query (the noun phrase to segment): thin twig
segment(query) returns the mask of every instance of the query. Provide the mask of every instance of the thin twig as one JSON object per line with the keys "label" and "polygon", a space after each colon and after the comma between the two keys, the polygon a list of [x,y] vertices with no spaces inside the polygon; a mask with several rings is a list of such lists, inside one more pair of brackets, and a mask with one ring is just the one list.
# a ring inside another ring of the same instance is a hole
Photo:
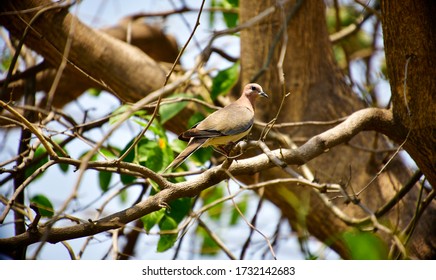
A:
{"label": "thin twig", "polygon": [[237,259],[235,255],[230,251],[216,234],[211,230],[209,228],[202,220],[203,219],[199,218],[198,219],[199,226],[200,226],[208,233],[211,238],[221,249],[230,259],[235,260]]}
{"label": "thin twig", "polygon": [[[264,234],[252,224],[251,224],[242,212],[238,206],[233,198],[231,198],[232,203],[239,215],[245,222],[249,227],[257,232],[263,237],[267,244],[270,250],[271,254],[274,259],[277,259],[274,250],[268,237]],[[227,171],[227,173],[231,179],[232,178],[235,182],[237,182],[236,180],[231,173]],[[229,193],[230,195],[231,193],[228,183],[227,185],[227,189]]]}
{"label": "thin twig", "polygon": [[[432,189],[425,199],[420,202],[420,200],[418,200],[416,210],[412,219],[410,222],[403,231],[402,234],[406,236],[405,244],[407,244],[410,240],[412,236],[420,217],[421,217],[424,212],[424,211],[430,204],[434,199],[436,197],[436,193],[435,189]],[[421,188],[421,193],[422,195],[423,186]]]}
{"label": "thin twig", "polygon": [[220,37],[227,35],[234,34],[239,32],[244,29],[248,28],[260,22],[266,18],[268,16],[275,12],[276,8],[275,6],[271,6],[266,9],[258,14],[254,17],[239,25],[232,28],[227,29],[219,31],[215,31],[204,50],[202,54],[203,59],[204,61],[208,60],[209,56],[211,55],[213,42]]}
{"label": "thin twig", "polygon": [[[140,18],[147,17],[164,17],[164,18],[169,16],[179,14],[193,12],[199,12],[200,10],[200,9],[192,8],[185,6],[182,7],[177,9],[167,11],[149,12],[139,13],[132,15],[131,18],[135,20]],[[238,14],[240,9],[236,8],[214,7],[208,7],[210,8],[205,8],[201,9],[202,10],[206,12],[220,12]]]}
{"label": "thin twig", "polygon": [[[205,0],[203,0],[197,18],[195,26],[188,39],[180,51],[171,68],[166,76],[163,87],[165,88],[175,68],[178,64],[181,57],[188,45],[192,39],[197,29],[200,24],[200,19],[202,11],[204,6]],[[119,157],[118,161],[123,161],[123,160],[139,142],[153,122],[158,113],[161,101],[162,101],[162,95],[159,95],[156,105],[148,123],[141,132],[135,139],[128,149]]]}
{"label": "thin twig", "polygon": [[404,140],[399,146],[395,152],[384,165],[370,181],[355,195],[358,196],[370,186],[381,174],[387,167],[401,150],[402,150],[402,148],[407,141],[411,131],[409,130]]}
{"label": "thin twig", "polygon": [[[3,83],[2,93],[5,95],[6,94],[8,85],[10,80],[12,76],[13,69],[14,69],[16,64],[25,40],[29,31],[32,27],[32,24],[43,14],[48,11],[53,9],[64,8],[68,8],[69,5],[65,6],[60,6],[59,3],[51,3],[51,5],[44,7],[36,12],[36,13],[29,22],[26,27],[18,43],[16,50],[12,59],[8,70],[7,75]],[[23,11],[19,11],[20,13]]]}
{"label": "thin twig", "polygon": [[31,182],[39,175],[45,171],[48,168],[56,163],[54,160],[50,160],[44,164],[36,170],[28,177],[24,180],[22,184],[15,189],[14,193],[8,202],[0,217],[0,224],[2,224],[11,208],[17,198],[22,192],[27,185]]}
{"label": "thin twig", "polygon": [[[291,93],[286,93],[285,74],[283,70],[283,63],[286,55],[287,45],[288,39],[287,32],[283,32],[283,40],[277,65],[278,73],[280,84],[282,88],[282,99],[276,114],[274,118],[266,125],[261,134],[260,140],[265,141],[266,138],[271,129],[273,128],[283,107],[285,100],[289,95]],[[282,21],[283,19],[282,28],[287,25],[287,18],[284,13],[283,2],[280,6],[282,14]]]}
{"label": "thin twig", "polygon": [[41,142],[41,143],[49,154],[51,158],[52,157],[56,158],[57,156],[56,152],[54,151],[48,141],[35,125],[30,122],[23,116],[13,108],[6,103],[1,100],[0,101],[0,106],[4,108],[8,111],[23,123]]}
{"label": "thin twig", "polygon": [[[259,198],[255,213],[252,218],[250,223],[254,226],[256,226],[258,215],[260,211],[264,201],[263,194],[265,192],[261,192],[261,194]],[[243,260],[247,251],[248,248],[251,241],[251,237],[253,236],[254,230],[253,228],[250,228],[250,231],[248,236],[245,241],[241,251],[240,258],[240,260]]]}
{"label": "thin twig", "polygon": [[[274,124],[274,128],[286,128],[291,127],[310,126],[325,126],[336,125],[346,120],[349,117],[343,117],[338,119],[329,121],[305,121],[301,122],[283,123]],[[255,124],[257,125],[264,126],[268,125],[267,123],[256,121]]]}
{"label": "thin twig", "polygon": [[[268,67],[272,60],[276,46],[281,38],[283,33],[287,30],[287,26],[282,25],[280,29],[277,33],[272,43],[266,58],[261,68],[250,80],[253,82],[257,81],[260,76],[268,69]],[[289,23],[291,20],[295,15],[300,8],[303,3],[303,0],[297,0],[296,2],[289,11],[286,17],[286,23]],[[273,13],[275,10],[274,8]]]}
{"label": "thin twig", "polygon": [[[49,110],[53,102],[55,92],[58,86],[65,68],[67,66],[67,62],[68,62],[67,58],[71,49],[72,43],[72,39],[75,28],[77,24],[76,24],[78,20],[76,17],[72,17],[71,23],[69,27],[69,31],[65,44],[64,51],[62,55],[62,59],[54,78],[52,84],[48,93],[47,94],[47,98],[46,109]],[[76,9],[75,13],[77,14],[79,5],[76,5]]]}
{"label": "thin twig", "polygon": [[61,242],[61,243],[67,250],[71,259],[72,260],[76,260],[74,251],[68,242],[64,241]]}
{"label": "thin twig", "polygon": [[408,67],[409,63],[413,56],[409,56],[406,61],[405,66],[404,72],[403,89],[403,93],[404,103],[406,107],[409,118],[411,115],[411,111],[408,104],[407,95],[407,85],[408,71]]}

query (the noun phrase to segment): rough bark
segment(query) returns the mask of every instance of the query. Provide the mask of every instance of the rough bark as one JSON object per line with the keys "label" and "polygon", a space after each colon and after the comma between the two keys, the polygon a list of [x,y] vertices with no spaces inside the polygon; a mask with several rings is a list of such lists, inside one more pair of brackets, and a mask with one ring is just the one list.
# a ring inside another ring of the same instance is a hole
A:
{"label": "rough bark", "polygon": [[[160,63],[170,63],[174,62],[178,54],[178,46],[173,36],[164,33],[159,27],[149,25],[141,20],[134,20],[128,16],[120,21],[117,25],[101,29],[101,31],[121,41],[126,42],[140,49],[154,60]],[[3,101],[18,101],[23,97],[25,86],[24,78],[36,74],[36,90],[49,93],[57,73],[57,68],[45,61],[20,73],[14,73],[13,79],[8,85],[8,92],[14,94],[6,94],[0,95]],[[57,85],[51,105],[56,108],[62,108],[67,104],[75,100],[91,87],[102,91],[103,87],[79,72],[68,71],[62,74],[59,84]],[[38,104],[41,108],[46,106],[47,99],[44,99]],[[64,30],[65,33],[68,34],[68,30]],[[123,93],[121,93],[121,98],[123,98]]]}
{"label": "rough bark", "polygon": [[[71,48],[66,54],[67,66],[64,71],[67,76],[81,77],[80,83],[85,84],[78,89],[76,94],[81,94],[85,88],[94,87],[105,89],[115,94],[123,101],[135,101],[141,98],[146,94],[161,87],[165,80],[166,72],[163,67],[137,48],[114,38],[102,32],[89,28],[69,13],[67,8],[59,6],[49,1],[39,0],[28,0],[24,1],[2,1],[0,8],[3,14],[0,18],[0,24],[7,28],[11,35],[18,39],[22,37],[25,29],[31,24],[27,35],[24,40],[25,44],[43,56],[48,64],[57,68],[64,56],[66,43],[69,36],[71,41]],[[41,9],[32,9],[36,7],[44,7]],[[130,80],[138,81],[131,84]],[[131,79],[125,79],[127,75]]]}
{"label": "rough bark", "polygon": [[[286,122],[312,120],[330,120],[339,118],[363,107],[362,103],[346,84],[334,61],[326,27],[325,8],[323,1],[303,1],[302,5],[288,23],[287,33],[288,39],[283,68],[285,76],[286,89],[292,93],[284,105],[278,122]],[[347,228],[319,199],[311,190],[287,184],[280,187],[265,189],[265,195],[279,207],[297,232],[304,234],[305,229],[321,240],[329,244],[343,257],[347,258],[347,252],[338,237]],[[320,182],[347,182],[356,192],[366,185],[382,166],[390,155],[381,153],[373,154],[341,145],[310,162],[309,166]],[[280,29],[283,25],[281,13],[278,8],[266,21],[241,32],[241,47],[242,83],[250,81],[264,65],[267,56]],[[406,184],[411,175],[399,160],[395,160],[371,185],[361,196],[362,203],[374,210],[381,206],[395,194],[398,187]],[[271,103],[258,109],[258,116],[265,122],[273,118],[282,97],[282,93],[277,66],[282,40],[279,40],[267,69],[258,81],[271,96]],[[413,240],[409,245],[412,257],[429,258],[434,257],[434,222],[436,215],[434,203],[428,210],[427,215],[420,223]],[[418,188],[414,188],[398,205],[396,210],[391,211],[385,221],[401,229],[409,223],[414,213]],[[246,21],[271,6],[275,5],[275,1],[266,1],[256,2],[241,0],[241,22]],[[353,143],[375,149],[387,147],[388,143],[380,135],[372,133],[363,133],[353,139]],[[280,129],[282,133],[291,137],[310,137],[319,133],[322,128],[309,128],[303,129]],[[341,200],[337,204],[351,216],[358,217],[363,215],[358,207],[342,204]],[[273,172],[261,173],[260,180],[285,177],[284,172],[277,170]],[[405,137],[405,132],[400,130],[391,132],[390,136],[399,141]],[[286,14],[297,4],[293,2],[284,8]],[[277,141],[268,144],[278,145]],[[294,195],[297,199],[291,200]],[[384,235],[385,240],[390,240]],[[424,161],[428,162],[427,156]]]}
{"label": "rough bark", "polygon": [[[385,49],[389,80],[391,85],[393,114],[396,122],[401,124],[405,133],[410,131],[410,136],[405,144],[405,148],[434,187],[436,183],[436,116],[435,112],[436,104],[436,55],[436,3],[432,1],[413,1],[409,0],[399,3],[392,1],[381,1],[382,18]],[[435,216],[433,215],[428,221],[431,231],[416,238],[419,243],[432,245],[431,247],[421,246],[414,248],[414,254],[421,258],[436,257],[436,229]]]}
{"label": "rough bark", "polygon": [[411,155],[433,186],[436,185],[436,117],[435,111],[436,105],[436,51],[436,3],[432,1],[409,1],[398,3],[394,1],[381,1],[384,40],[389,79],[391,85],[393,110],[395,118],[404,128],[406,134],[410,129],[410,136],[404,147]]}

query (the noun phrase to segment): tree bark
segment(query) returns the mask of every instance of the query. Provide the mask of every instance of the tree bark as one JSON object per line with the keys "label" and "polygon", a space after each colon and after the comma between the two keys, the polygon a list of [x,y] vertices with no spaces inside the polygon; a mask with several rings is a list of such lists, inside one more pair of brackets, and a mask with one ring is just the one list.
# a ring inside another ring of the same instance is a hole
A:
{"label": "tree bark", "polygon": [[[340,118],[365,106],[344,82],[344,77],[335,64],[326,26],[325,7],[323,1],[303,1],[301,5],[290,19],[286,30],[288,39],[283,67],[286,89],[291,92],[291,96],[287,98],[277,122],[287,122],[313,120],[330,120]],[[251,81],[268,60],[267,55],[274,47],[272,57],[264,74],[259,77],[258,81],[271,96],[271,103],[258,108],[258,116],[264,121],[272,120],[282,99],[283,92],[280,82],[280,74],[277,67],[283,39],[279,38],[278,45],[273,45],[283,24],[282,12],[278,7],[276,12],[263,22],[241,32],[241,49],[242,83]],[[295,185],[284,184],[279,187],[265,189],[265,195],[279,207],[297,232],[303,235],[306,230],[333,248],[344,258],[350,257],[339,235],[349,227],[339,219],[320,200],[316,193]],[[389,155],[385,153],[374,154],[341,145],[310,162],[309,166],[319,182],[347,182],[349,192],[351,187],[356,193],[364,187],[384,164]],[[406,184],[411,175],[400,160],[394,160],[360,197],[362,203],[374,211],[394,196],[398,187]],[[431,258],[435,256],[435,231],[434,224],[436,213],[435,203],[432,203],[419,225],[413,239],[409,244],[411,257],[422,258]],[[384,222],[393,224],[399,229],[403,229],[413,217],[418,191],[417,186],[398,204],[398,208],[391,211]],[[270,7],[275,5],[276,1],[254,1],[242,0],[240,3],[242,23]],[[353,139],[352,143],[375,149],[388,148],[388,144],[379,133],[362,133]],[[310,137],[319,133],[323,128],[308,127],[297,129],[280,129],[281,133],[290,137]],[[348,215],[361,218],[364,213],[356,206],[343,204],[343,201],[336,201],[337,206],[341,207]],[[286,176],[280,169],[270,172],[263,172],[260,177],[261,181]],[[406,134],[401,130],[387,133],[397,141],[403,140]],[[286,6],[283,13],[287,14],[300,4],[292,1]],[[276,147],[282,145],[275,141],[268,144]],[[382,236],[388,243],[390,237]],[[430,177],[434,175],[423,172]],[[428,156],[423,161],[428,162]]]}
{"label": "tree bark", "polygon": [[[138,48],[157,62],[162,63],[173,63],[176,59],[179,51],[177,43],[171,35],[165,34],[162,30],[155,26],[151,26],[140,20],[136,20],[131,17],[125,17],[117,25],[99,30],[121,41],[126,42]],[[51,65],[46,61],[29,68],[20,73],[16,73],[8,85],[9,92],[14,94],[5,94],[1,95],[2,101],[18,101],[22,98],[25,88],[25,84],[24,80],[28,77],[36,74],[36,90],[49,93],[57,74],[56,65]],[[67,71],[67,73],[63,73],[57,86],[51,105],[56,108],[62,108],[67,104],[75,100],[90,88],[100,90],[104,88],[78,71]],[[41,107],[47,107],[47,98],[42,100],[38,105]],[[68,30],[64,30],[65,33],[68,34]],[[124,98],[122,93],[120,98]]]}
{"label": "tree bark", "polygon": [[[61,7],[59,4],[44,0],[26,0],[24,1],[2,1],[0,8],[3,14],[0,18],[0,24],[9,30],[11,35],[18,39],[22,37],[26,28],[30,26],[24,41],[26,45],[40,54],[51,66],[56,67],[60,65],[63,58],[67,59],[67,66],[64,73],[68,76],[82,77],[81,82],[85,85],[77,92],[90,87],[95,87],[104,89],[116,95],[123,101],[137,101],[150,92],[163,86],[166,74],[165,69],[144,53],[137,48],[114,38],[102,32],[90,28],[83,24],[75,17],[69,14],[67,7]],[[67,38],[71,39],[71,49],[65,53]],[[130,80],[137,81],[131,84]]]}
{"label": "tree bark", "polygon": [[[392,95],[392,103],[394,119],[402,128],[405,133],[410,133],[404,147],[415,161],[433,187],[433,191],[436,184],[436,116],[435,112],[436,104],[436,52],[436,3],[432,1],[413,1],[409,0],[400,2],[381,0],[383,36],[386,53],[386,60]],[[428,221],[431,231],[415,238],[422,244],[431,244],[431,247],[422,246],[413,248],[416,255],[421,258],[436,258],[436,239],[435,234],[436,230],[435,215]]]}
{"label": "tree bark", "polygon": [[404,133],[411,132],[405,147],[434,187],[436,184],[436,78],[436,51],[436,3],[432,1],[415,1],[409,0],[401,3],[394,1],[381,1],[384,39],[388,72],[392,93],[392,103],[395,119],[403,127]]}

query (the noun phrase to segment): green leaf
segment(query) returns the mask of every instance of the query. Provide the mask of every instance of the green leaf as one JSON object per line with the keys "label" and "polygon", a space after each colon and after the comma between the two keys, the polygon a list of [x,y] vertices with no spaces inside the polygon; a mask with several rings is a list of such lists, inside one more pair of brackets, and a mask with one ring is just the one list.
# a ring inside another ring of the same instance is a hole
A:
{"label": "green leaf", "polygon": [[188,128],[190,128],[192,127],[204,119],[205,117],[202,113],[198,112],[195,112],[189,119],[187,125]]}
{"label": "green leaf", "polygon": [[136,177],[130,175],[122,174],[121,173],[120,178],[121,182],[125,185],[126,185],[130,184],[136,180]]}
{"label": "green leaf", "polygon": [[[25,177],[27,178],[30,176],[38,169],[46,163],[48,162],[48,155],[46,154],[46,150],[42,145],[35,150],[34,157],[34,161],[32,161],[31,165],[26,168],[25,171]],[[37,176],[38,179],[42,174],[42,173]]]}
{"label": "green leaf", "polygon": [[[245,214],[248,207],[248,195],[245,195],[242,199],[241,201],[236,204],[241,212],[244,214]],[[233,206],[230,221],[230,225],[236,225],[241,216],[238,210],[234,207]]]}
{"label": "green leaf", "polygon": [[121,173],[120,178],[121,182],[125,185],[126,185],[130,184],[136,180],[136,177],[130,175],[122,174]]}
{"label": "green leaf", "polygon": [[141,218],[141,222],[142,221],[144,225],[144,229],[148,232],[157,224],[158,224],[165,215],[166,210],[162,208],[162,209],[159,210],[146,215]]}
{"label": "green leaf", "polygon": [[[177,229],[178,224],[187,216],[192,206],[192,198],[180,198],[169,203],[169,207],[164,212],[164,209],[160,210],[165,216],[161,217],[156,213],[155,221],[151,221],[148,223],[148,227],[151,228],[154,222],[158,220],[159,227],[161,231],[172,230]],[[173,246],[177,239],[178,234],[162,234],[159,239],[157,247],[157,252],[163,252],[169,249]]]}
{"label": "green leaf", "polygon": [[117,155],[113,152],[120,154],[120,150],[119,149],[114,147],[110,147],[106,148],[107,147],[103,147],[98,151],[101,153],[107,158],[110,159],[116,159],[117,157]]}
{"label": "green leaf", "polygon": [[216,255],[221,250],[217,243],[211,237],[206,231],[203,227],[198,227],[197,230],[197,234],[201,239],[201,245],[200,254],[205,255],[211,255],[209,256]]}
{"label": "green leaf", "polygon": [[[136,179],[136,177],[129,175],[124,174],[120,174],[120,178],[121,182],[125,185],[129,184],[135,181]],[[123,162],[127,162],[131,163],[134,161],[135,157],[135,154],[133,149],[132,151],[127,154],[123,160]],[[124,154],[132,144],[134,140],[133,138],[126,146],[122,149],[121,154]]]}
{"label": "green leaf", "polygon": [[[176,241],[178,236],[177,234],[161,234],[157,246],[157,251],[159,252],[163,252],[171,248],[172,248]],[[165,216],[160,220],[159,225],[160,230],[164,231],[167,230],[172,230],[177,229],[177,227],[178,223],[172,218],[167,216]]]}
{"label": "green leaf", "polygon": [[[129,152],[126,156],[123,161],[128,162],[140,164],[156,172],[162,171],[173,159],[173,153],[167,142],[166,135],[164,138],[158,137],[152,140],[144,137],[138,142],[136,147]],[[128,184],[133,182],[136,178],[132,176],[128,175],[121,174],[120,176],[123,184]],[[124,154],[132,144],[134,140],[133,138],[123,149],[120,154]]]}
{"label": "green leaf", "polygon": [[[94,161],[98,160],[98,156],[99,155],[95,154],[90,158],[90,161]],[[79,159],[83,159],[84,156],[85,158],[85,155],[91,150],[86,150],[88,151],[84,151],[79,157]]]}
{"label": "green leaf", "polygon": [[213,154],[213,149],[210,147],[205,147],[207,148],[202,148],[193,153],[190,159],[192,161],[198,165],[202,165],[206,163],[206,162],[210,160]]}
{"label": "green leaf", "polygon": [[385,242],[373,233],[369,232],[363,232],[355,230],[351,230],[343,233],[342,237],[345,243],[349,250],[352,259],[357,260],[370,260],[387,259],[388,255],[388,248]]}
{"label": "green leaf", "polygon": [[[157,172],[161,171],[170,164],[174,157],[173,152],[168,142],[165,128],[155,119],[153,123],[148,130],[153,133],[157,137],[154,139],[150,139],[144,138],[139,141],[135,155],[134,162],[137,162]],[[143,121],[143,119],[136,118],[135,120],[142,125],[147,125]],[[149,116],[144,117],[149,119]]]}
{"label": "green leaf", "polygon": [[[209,13],[209,28],[212,28],[214,26],[215,18],[215,12],[212,8],[211,10]],[[216,0],[211,0],[210,5],[211,8],[219,7],[218,6]]]}
{"label": "green leaf", "polygon": [[117,122],[119,120],[121,115],[128,110],[131,106],[129,105],[122,105],[113,112],[112,115],[109,120],[109,124],[113,124]]}
{"label": "green leaf", "polygon": [[128,193],[126,189],[122,190],[119,194],[119,196],[118,196],[120,200],[122,203],[126,203],[128,198]]}
{"label": "green leaf", "polygon": [[[224,21],[226,24],[227,28],[231,28],[236,26],[238,23],[239,16],[237,13],[233,13],[223,12],[223,15]],[[231,9],[232,8],[238,8],[239,6],[239,0],[222,0],[220,4],[223,8]]]}
{"label": "green leaf", "polygon": [[87,89],[89,90],[87,91],[89,95],[96,97],[98,97],[101,93],[102,91],[99,89],[93,88],[89,88],[91,89]]}
{"label": "green leaf", "polygon": [[167,212],[167,216],[171,217],[172,218],[178,223],[180,223],[188,214],[191,209],[192,205],[192,199],[190,198],[180,198],[175,200],[170,203],[169,204],[170,207]]}
{"label": "green leaf", "polygon": [[136,152],[136,156],[135,161],[139,162],[142,165],[156,172],[157,172],[163,169],[163,157],[164,153],[160,145],[159,146],[159,141],[152,141],[146,138],[144,138],[139,141]]}
{"label": "green leaf", "polygon": [[[148,131],[150,131],[157,136],[164,138],[166,138],[166,131],[156,118],[153,122],[148,128]],[[150,117],[152,116],[144,116],[140,117],[135,117],[134,120],[135,122],[144,127],[148,126]]]}
{"label": "green leaf", "polygon": [[179,153],[183,151],[186,147],[187,146],[187,142],[178,139],[174,139],[169,145],[170,145],[170,147],[174,152]]}
{"label": "green leaf", "polygon": [[[184,101],[180,102],[177,102],[165,104],[161,104],[160,109],[159,107],[160,123],[163,124],[175,116],[187,106],[188,102]],[[184,94],[176,94],[176,95],[171,96],[175,98],[180,97],[185,97],[188,95]]]}
{"label": "green leaf", "polygon": [[161,169],[160,171],[164,170],[173,160],[174,159],[174,155],[173,151],[170,146],[168,142],[168,139],[163,139],[161,137],[158,141],[160,149],[161,148],[163,155]]}
{"label": "green leaf", "polygon": [[[65,163],[61,163],[57,165],[59,166],[59,167],[62,172],[64,173],[68,172],[69,166],[69,165]],[[57,155],[60,156],[64,156],[60,153],[62,152],[56,151]],[[68,152],[65,147],[61,148],[64,150],[67,155],[68,153]],[[55,141],[58,143],[61,141]]]}
{"label": "green leaf", "polygon": [[110,183],[112,176],[112,172],[102,171],[101,170],[98,174],[99,180],[100,189],[104,192],[106,192],[109,188]]}
{"label": "green leaf", "polygon": [[[113,124],[117,122],[120,118],[120,116],[131,108],[131,105],[122,105],[113,112],[111,117],[109,120],[109,124]],[[144,110],[139,110],[132,113],[131,116],[135,116],[144,119],[148,116],[148,112]]]}
{"label": "green leaf", "polygon": [[0,70],[5,71],[6,71],[10,68],[13,56],[11,54],[9,50],[10,49],[5,48],[2,52],[2,56],[0,58]]}
{"label": "green leaf", "polygon": [[219,71],[217,75],[213,78],[211,92],[211,97],[214,101],[219,95],[226,94],[231,90],[231,88],[237,83],[239,76],[239,69],[240,64],[241,63],[237,62],[229,68]]}
{"label": "green leaf", "polygon": [[65,163],[61,163],[58,165],[60,169],[63,173],[67,173],[69,169],[69,165]]}
{"label": "green leaf", "polygon": [[54,213],[53,206],[50,200],[45,196],[41,194],[39,194],[34,196],[29,200],[34,204],[35,204],[38,209],[41,216],[50,217],[52,217]]}
{"label": "green leaf", "polygon": [[231,13],[223,12],[223,17],[227,27],[230,28],[237,26],[239,17],[239,15],[235,13]]}
{"label": "green leaf", "polygon": [[[203,198],[203,205],[207,205],[216,201],[224,196],[224,191],[221,185],[217,187],[209,188],[205,190],[201,193],[201,197]],[[214,220],[219,220],[221,216],[223,208],[223,203],[221,203],[216,205],[208,210],[209,217]]]}

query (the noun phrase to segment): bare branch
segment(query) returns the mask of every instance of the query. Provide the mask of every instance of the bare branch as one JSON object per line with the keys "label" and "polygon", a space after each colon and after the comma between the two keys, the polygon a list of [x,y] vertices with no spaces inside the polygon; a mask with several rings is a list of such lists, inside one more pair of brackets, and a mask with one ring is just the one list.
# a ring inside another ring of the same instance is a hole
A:
{"label": "bare branch", "polygon": [[[151,178],[164,188],[162,191],[131,207],[98,220],[69,227],[48,229],[41,226],[36,233],[27,232],[20,235],[8,238],[0,239],[0,245],[8,247],[38,242],[43,235],[47,242],[54,243],[61,241],[95,234],[104,231],[120,227],[145,215],[157,210],[175,199],[183,197],[192,197],[197,195],[203,190],[216,184],[232,175],[252,174],[276,166],[266,155],[262,154],[251,158],[232,162],[228,170],[223,170],[221,166],[211,168],[189,181],[175,184],[168,182],[162,177],[139,165],[123,163],[127,168],[140,173],[145,177]],[[361,110],[351,115],[347,120],[335,127],[311,139],[305,144],[294,150],[285,149],[272,151],[274,156],[289,164],[301,165],[307,162],[341,143],[345,143],[361,131],[371,129],[379,131],[385,131],[387,127],[393,126],[391,111],[373,108]],[[87,166],[91,166],[95,163],[87,161]]]}

